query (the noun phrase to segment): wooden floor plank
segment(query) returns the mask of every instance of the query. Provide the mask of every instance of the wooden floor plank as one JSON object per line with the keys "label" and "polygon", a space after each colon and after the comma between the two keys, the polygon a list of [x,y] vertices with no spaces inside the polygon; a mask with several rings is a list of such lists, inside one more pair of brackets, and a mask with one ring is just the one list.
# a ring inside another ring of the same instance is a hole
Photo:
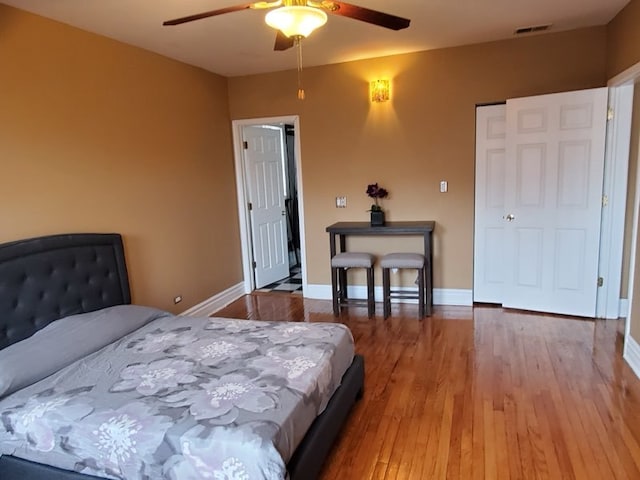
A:
{"label": "wooden floor plank", "polygon": [[624,321],[593,320],[506,310],[489,306],[463,307],[434,307],[434,316],[418,321],[416,305],[393,306],[390,319],[368,319],[366,308],[353,308],[334,318],[330,301],[307,300],[295,295],[274,293],[246,295],[215,314],[220,317],[287,321],[342,322],[352,330],[357,352],[365,356],[365,393],[352,412],[325,465],[320,480],[347,479],[421,480],[428,479],[640,479],[640,382],[622,358]]}

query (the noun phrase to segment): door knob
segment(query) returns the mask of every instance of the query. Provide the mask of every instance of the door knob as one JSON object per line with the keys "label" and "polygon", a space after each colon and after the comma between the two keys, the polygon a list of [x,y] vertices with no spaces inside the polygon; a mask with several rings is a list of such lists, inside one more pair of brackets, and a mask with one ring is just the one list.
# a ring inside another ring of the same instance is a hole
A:
{"label": "door knob", "polygon": [[511,214],[509,214],[504,217],[502,218],[504,218],[508,221],[510,222],[514,220],[515,219],[515,215]]}

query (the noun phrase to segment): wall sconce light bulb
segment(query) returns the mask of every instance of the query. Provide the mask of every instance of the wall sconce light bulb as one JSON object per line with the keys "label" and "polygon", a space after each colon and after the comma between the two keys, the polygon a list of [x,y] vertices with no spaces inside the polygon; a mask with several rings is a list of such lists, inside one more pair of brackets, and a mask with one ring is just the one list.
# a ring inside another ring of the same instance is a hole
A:
{"label": "wall sconce light bulb", "polygon": [[388,101],[390,98],[390,81],[385,79],[378,79],[380,80],[375,80],[370,83],[370,89],[371,101],[377,103]]}

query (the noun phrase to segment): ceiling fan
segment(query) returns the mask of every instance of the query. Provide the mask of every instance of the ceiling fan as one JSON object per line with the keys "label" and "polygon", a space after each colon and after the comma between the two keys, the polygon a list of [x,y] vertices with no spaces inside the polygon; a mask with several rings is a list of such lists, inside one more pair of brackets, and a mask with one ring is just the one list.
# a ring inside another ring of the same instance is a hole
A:
{"label": "ceiling fan", "polygon": [[326,23],[328,18],[327,13],[347,17],[394,30],[401,30],[409,26],[411,20],[339,1],[329,0],[276,0],[274,1],[262,1],[223,8],[179,18],[163,22],[164,26],[178,25],[193,21],[247,9],[270,9],[265,18],[265,22],[277,31],[274,50],[283,51],[297,45],[298,99],[303,100],[305,96],[301,78],[302,66],[302,48],[301,40]]}
{"label": "ceiling fan", "polygon": [[294,46],[296,40],[307,36],[326,23],[328,13],[358,20],[394,30],[400,30],[409,27],[410,20],[404,18],[340,1],[326,0],[317,1],[313,0],[277,0],[275,1],[261,1],[233,6],[187,16],[163,22],[164,26],[178,25],[189,22],[232,12],[249,9],[271,9],[265,17],[266,23],[277,30],[277,34],[274,49],[278,51],[286,50]]}

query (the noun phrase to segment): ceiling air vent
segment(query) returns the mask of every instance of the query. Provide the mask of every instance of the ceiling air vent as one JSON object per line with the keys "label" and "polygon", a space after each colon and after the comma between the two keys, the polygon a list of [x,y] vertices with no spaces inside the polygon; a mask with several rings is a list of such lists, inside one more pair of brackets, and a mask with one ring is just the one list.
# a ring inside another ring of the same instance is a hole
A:
{"label": "ceiling air vent", "polygon": [[530,26],[518,28],[514,31],[514,35],[521,35],[525,34],[536,33],[546,31],[551,28],[551,24],[545,24],[547,25],[542,25]]}

